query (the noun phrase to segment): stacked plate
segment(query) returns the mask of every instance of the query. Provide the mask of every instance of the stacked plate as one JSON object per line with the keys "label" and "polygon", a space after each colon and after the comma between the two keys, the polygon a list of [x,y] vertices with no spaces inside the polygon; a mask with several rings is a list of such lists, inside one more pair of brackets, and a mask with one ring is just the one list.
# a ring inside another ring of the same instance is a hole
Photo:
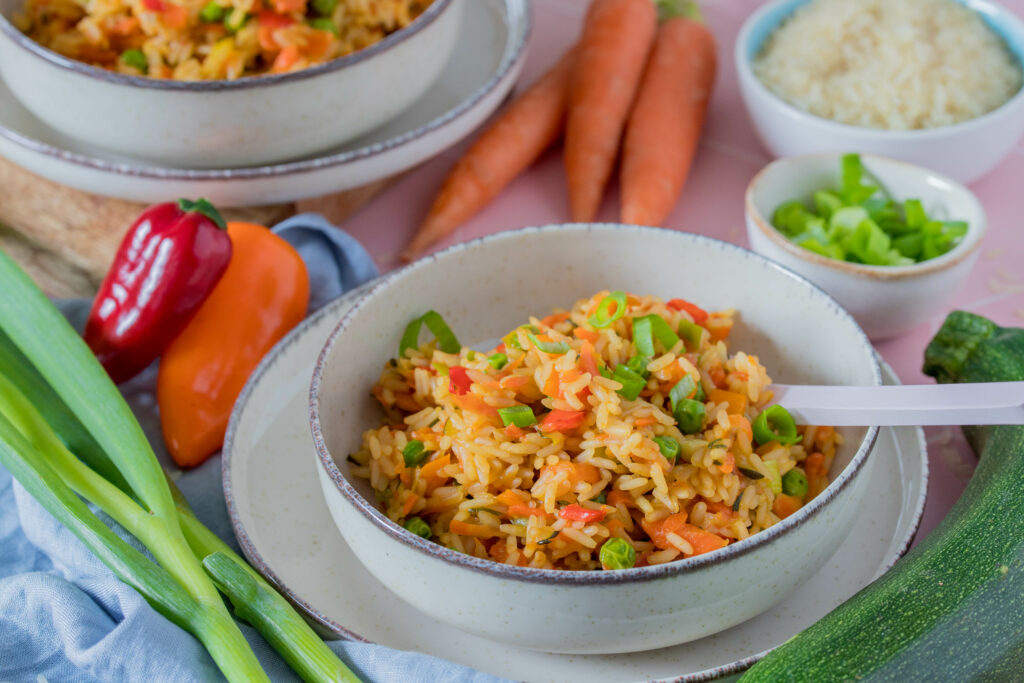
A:
{"label": "stacked plate", "polygon": [[220,206],[247,206],[288,202],[350,189],[398,174],[450,147],[470,133],[496,109],[514,85],[524,61],[531,16],[527,0],[474,0],[464,3],[462,22],[453,52],[433,86],[399,116],[355,140],[299,159],[274,164],[212,168],[184,168],[141,161],[86,145],[57,132],[25,109],[4,82],[0,81],[0,156],[55,182],[95,194],[148,203],[180,196],[204,196]]}

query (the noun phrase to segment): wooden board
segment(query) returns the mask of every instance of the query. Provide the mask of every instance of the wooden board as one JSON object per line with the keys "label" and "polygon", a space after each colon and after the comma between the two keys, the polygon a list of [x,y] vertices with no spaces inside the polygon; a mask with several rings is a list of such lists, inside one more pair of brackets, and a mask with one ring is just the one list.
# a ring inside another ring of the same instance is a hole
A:
{"label": "wooden board", "polygon": [[[123,235],[146,205],[98,196],[64,187],[28,172],[0,157],[0,247],[20,263],[49,295],[58,297],[91,296],[107,271]],[[272,225],[295,213],[310,211],[321,213],[332,223],[338,226],[391,182],[387,179],[364,187],[294,204],[224,210],[225,218]]]}

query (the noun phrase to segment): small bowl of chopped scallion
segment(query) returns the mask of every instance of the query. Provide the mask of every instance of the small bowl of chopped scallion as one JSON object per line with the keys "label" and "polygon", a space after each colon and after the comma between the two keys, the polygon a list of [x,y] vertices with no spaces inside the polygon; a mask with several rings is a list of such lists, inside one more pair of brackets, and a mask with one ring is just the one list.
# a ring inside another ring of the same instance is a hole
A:
{"label": "small bowl of chopped scallion", "polygon": [[803,275],[830,293],[855,316],[873,340],[896,335],[942,312],[947,301],[962,284],[978,255],[978,247],[986,229],[986,217],[978,200],[965,186],[923,168],[878,156],[851,154],[818,154],[781,159],[767,166],[751,181],[746,194],[746,223],[752,249]]}

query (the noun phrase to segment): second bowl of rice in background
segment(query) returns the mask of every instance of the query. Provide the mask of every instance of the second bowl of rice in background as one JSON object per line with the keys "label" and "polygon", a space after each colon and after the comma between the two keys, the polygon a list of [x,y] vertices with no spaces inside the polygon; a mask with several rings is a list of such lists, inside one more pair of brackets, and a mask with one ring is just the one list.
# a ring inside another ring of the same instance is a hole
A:
{"label": "second bowl of rice in background", "polygon": [[996,166],[1012,149],[1024,129],[1024,91],[1021,87],[1024,61],[1024,23],[1011,12],[991,2],[975,0],[865,0],[857,3],[840,0],[776,0],[755,11],[745,22],[736,41],[734,55],[742,95],[753,124],[766,147],[778,157],[812,153],[857,151],[884,155],[928,167],[961,182],[971,182]]}
{"label": "second bowl of rice in background", "polygon": [[349,0],[282,0],[257,13],[251,0],[217,0],[183,3],[173,0],[104,3],[85,9],[71,1],[0,0],[0,75],[23,105],[46,124],[82,144],[164,166],[194,168],[249,166],[284,161],[331,148],[382,125],[412,105],[438,77],[456,45],[464,0],[383,0],[374,4]]}
{"label": "second bowl of rice in background", "polygon": [[797,427],[771,400],[769,382],[878,385],[881,376],[872,347],[849,314],[813,285],[765,259],[732,245],[685,233],[630,226],[577,224],[508,232],[456,246],[386,277],[340,321],[317,361],[309,407],[321,487],[334,521],[354,553],[386,587],[423,612],[474,634],[520,647],[556,652],[605,653],[647,650],[694,640],[767,611],[818,569],[843,541],[867,491],[877,428]]}

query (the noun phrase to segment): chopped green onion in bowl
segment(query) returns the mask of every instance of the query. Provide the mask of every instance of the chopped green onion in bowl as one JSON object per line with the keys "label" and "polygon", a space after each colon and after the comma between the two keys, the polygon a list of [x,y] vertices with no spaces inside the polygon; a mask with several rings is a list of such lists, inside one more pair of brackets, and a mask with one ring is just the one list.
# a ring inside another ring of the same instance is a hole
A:
{"label": "chopped green onion in bowl", "polygon": [[898,202],[886,196],[878,186],[864,183],[865,173],[859,154],[846,154],[841,159],[841,187],[820,189],[814,193],[812,207],[797,199],[784,202],[775,209],[771,224],[790,241],[808,250],[832,259],[875,266],[907,266],[941,256],[954,248],[967,235],[968,225],[963,221],[945,221],[929,217],[919,199],[909,199]]}

